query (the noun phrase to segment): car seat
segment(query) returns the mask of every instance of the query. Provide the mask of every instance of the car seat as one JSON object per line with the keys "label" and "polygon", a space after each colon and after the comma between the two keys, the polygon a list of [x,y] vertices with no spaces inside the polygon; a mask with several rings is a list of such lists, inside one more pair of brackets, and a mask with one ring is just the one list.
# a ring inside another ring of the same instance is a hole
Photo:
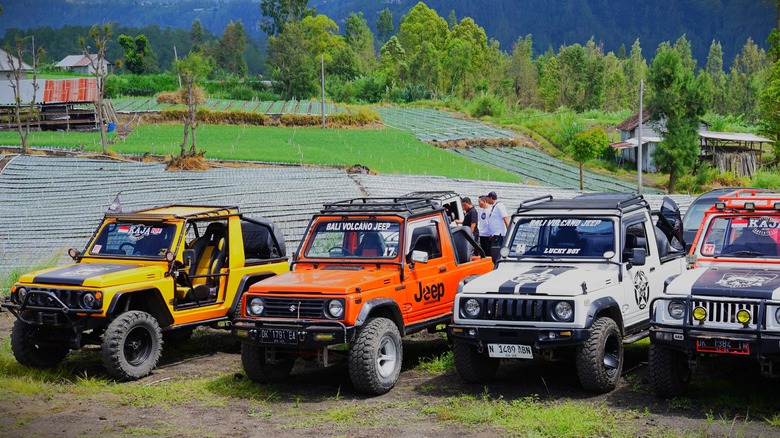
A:
{"label": "car seat", "polygon": [[385,246],[380,235],[374,232],[370,232],[363,235],[362,239],[359,244],[355,252],[355,256],[368,257],[382,257],[385,253]]}

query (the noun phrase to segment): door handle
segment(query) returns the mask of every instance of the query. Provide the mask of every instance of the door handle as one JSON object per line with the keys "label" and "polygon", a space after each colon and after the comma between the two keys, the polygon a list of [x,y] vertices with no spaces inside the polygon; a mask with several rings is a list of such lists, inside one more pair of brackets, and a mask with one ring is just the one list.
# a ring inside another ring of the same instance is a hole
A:
{"label": "door handle", "polygon": [[652,267],[648,270],[651,272],[655,271],[656,268],[654,267]]}
{"label": "door handle", "polygon": [[447,268],[445,267],[447,266],[441,266],[443,267],[439,267],[439,271],[440,273],[445,272]]}

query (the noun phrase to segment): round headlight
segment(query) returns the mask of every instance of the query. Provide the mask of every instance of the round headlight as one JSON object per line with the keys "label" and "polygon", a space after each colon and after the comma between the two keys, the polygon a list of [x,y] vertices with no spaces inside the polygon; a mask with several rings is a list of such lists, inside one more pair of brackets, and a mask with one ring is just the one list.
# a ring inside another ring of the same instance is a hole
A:
{"label": "round headlight", "polygon": [[256,297],[250,300],[248,308],[248,313],[254,316],[261,315],[264,310],[264,302],[262,298]]}
{"label": "round headlight", "polygon": [[573,308],[569,302],[562,301],[557,303],[554,308],[554,312],[557,319],[567,321],[572,319],[573,315]]}
{"label": "round headlight", "polygon": [[671,301],[668,305],[668,312],[671,317],[675,319],[682,319],[684,315],[685,307],[685,303],[680,301]]}
{"label": "round headlight", "polygon": [[97,300],[96,300],[95,296],[91,293],[85,293],[82,298],[82,302],[85,308],[93,308]]}
{"label": "round headlight", "polygon": [[707,312],[705,308],[703,307],[697,307],[693,309],[693,318],[698,321],[703,321],[706,317],[707,316]]}
{"label": "round headlight", "polygon": [[742,309],[737,312],[736,317],[738,322],[742,324],[746,324],[750,321],[751,317],[751,315],[749,311],[745,309]]}
{"label": "round headlight", "polygon": [[343,303],[339,300],[334,299],[329,301],[327,307],[328,313],[331,317],[336,318],[341,318],[344,314],[344,307]]}
{"label": "round headlight", "polygon": [[479,315],[481,308],[480,303],[477,299],[471,298],[467,299],[463,306],[464,315],[470,318],[475,318]]}
{"label": "round headlight", "polygon": [[775,318],[777,323],[780,324],[780,307],[778,307],[775,312]]}
{"label": "round headlight", "polygon": [[27,294],[27,290],[23,287],[19,287],[16,292],[18,299],[18,304],[19,304],[23,303],[25,298]]}

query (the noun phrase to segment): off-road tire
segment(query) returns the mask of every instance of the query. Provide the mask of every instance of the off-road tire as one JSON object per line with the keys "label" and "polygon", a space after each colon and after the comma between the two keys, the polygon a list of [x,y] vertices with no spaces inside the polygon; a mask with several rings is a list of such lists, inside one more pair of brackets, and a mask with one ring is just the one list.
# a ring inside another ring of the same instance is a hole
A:
{"label": "off-road tire", "polygon": [[669,398],[681,396],[685,393],[690,382],[692,373],[687,361],[687,356],[683,353],[661,345],[651,344],[649,350],[649,361],[650,383],[656,395],[662,398]]}
{"label": "off-road tire", "polygon": [[483,384],[492,381],[500,364],[500,359],[490,357],[477,351],[477,347],[468,344],[458,340],[455,340],[452,347],[455,366],[458,373],[461,378],[468,383],[474,383]]}
{"label": "off-road tire", "polygon": [[164,344],[169,347],[181,345],[190,339],[195,329],[191,327],[186,327],[162,332],[162,336]]}
{"label": "off-road tire", "polygon": [[133,380],[142,378],[150,374],[156,366],[161,355],[163,342],[161,330],[155,318],[151,315],[142,311],[130,311],[120,315],[109,324],[103,336],[101,353],[104,366],[109,374],[120,380]]}
{"label": "off-road tire", "polygon": [[621,374],[624,360],[622,338],[621,333],[615,321],[608,317],[601,317],[594,321],[591,328],[591,334],[584,344],[578,347],[576,353],[576,366],[579,379],[582,385],[586,390],[603,393],[613,390],[616,386]]}
{"label": "off-road tire", "polygon": [[275,363],[266,363],[266,348],[249,344],[241,343],[241,357],[244,370],[247,375],[252,381],[260,383],[272,383],[281,381],[289,377],[295,363],[295,357],[276,352],[277,359]]}
{"label": "off-road tire", "polygon": [[70,349],[66,346],[59,344],[53,339],[51,343],[47,343],[45,338],[46,330],[53,330],[46,328],[42,328],[31,325],[17,319],[14,323],[11,334],[11,348],[16,359],[21,365],[37,368],[49,368],[54,367],[64,360]]}
{"label": "off-road tire", "polygon": [[349,345],[348,366],[351,380],[356,390],[367,394],[381,395],[392,389],[396,383],[401,370],[403,352],[400,333],[395,323],[385,317],[370,318],[358,332],[355,341]]}

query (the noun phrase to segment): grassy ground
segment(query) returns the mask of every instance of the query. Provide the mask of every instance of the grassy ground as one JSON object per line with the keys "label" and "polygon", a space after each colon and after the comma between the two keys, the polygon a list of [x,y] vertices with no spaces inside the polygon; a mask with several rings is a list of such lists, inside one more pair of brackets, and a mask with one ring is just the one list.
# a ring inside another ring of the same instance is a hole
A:
{"label": "grassy ground", "polygon": [[[363,130],[351,129],[289,128],[245,126],[201,125],[197,132],[198,149],[205,152],[208,159],[240,160],[299,164],[349,166],[361,164],[379,173],[432,175],[507,182],[521,182],[519,177],[492,167],[475,163],[447,151],[416,140],[413,136],[396,130],[380,129]],[[140,125],[123,141],[110,132],[110,151],[122,154],[139,154],[168,155],[179,154],[184,126],[172,124]],[[102,150],[99,133],[53,132],[31,132],[28,143],[34,147],[57,147],[98,152]],[[0,132],[0,145],[20,145],[19,135],[14,132]]]}

